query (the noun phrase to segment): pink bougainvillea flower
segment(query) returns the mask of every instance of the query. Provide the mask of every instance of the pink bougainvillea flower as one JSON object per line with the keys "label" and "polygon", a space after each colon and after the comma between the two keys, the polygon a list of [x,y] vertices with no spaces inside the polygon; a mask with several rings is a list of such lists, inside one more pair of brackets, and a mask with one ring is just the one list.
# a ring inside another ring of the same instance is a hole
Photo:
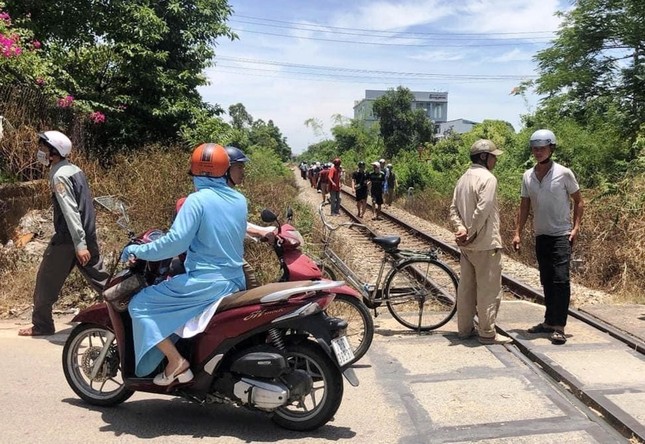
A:
{"label": "pink bougainvillea flower", "polygon": [[90,113],[89,118],[96,124],[104,123],[106,119],[106,116],[102,113],[98,111],[97,111]]}
{"label": "pink bougainvillea flower", "polygon": [[37,40],[34,40],[32,43],[33,48],[36,49],[40,49],[41,47],[41,42]]}
{"label": "pink bougainvillea flower", "polygon": [[72,106],[74,101],[74,97],[70,95],[67,95],[66,97],[58,99],[57,104],[59,107],[63,108],[67,108]]}
{"label": "pink bougainvillea flower", "polygon": [[10,58],[10,57],[19,56],[22,52],[22,48],[18,45],[19,39],[19,35],[13,34],[9,36],[0,35],[0,54],[5,57]]}
{"label": "pink bougainvillea flower", "polygon": [[10,15],[6,12],[2,12],[1,14],[0,12],[0,20],[5,22],[6,25],[11,25],[11,19]]}
{"label": "pink bougainvillea flower", "polygon": [[39,77],[39,78],[36,79],[35,83],[39,86],[43,86],[45,84],[45,80],[44,79]]}

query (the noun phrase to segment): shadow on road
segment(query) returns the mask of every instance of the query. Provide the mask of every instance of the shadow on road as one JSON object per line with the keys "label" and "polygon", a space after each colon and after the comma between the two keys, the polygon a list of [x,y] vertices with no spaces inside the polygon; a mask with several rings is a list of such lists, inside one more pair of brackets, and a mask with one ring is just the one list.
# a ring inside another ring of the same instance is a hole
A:
{"label": "shadow on road", "polygon": [[294,440],[300,442],[310,437],[332,441],[355,438],[356,433],[347,427],[334,427],[333,421],[313,432],[296,432],[283,429],[274,424],[267,415],[228,405],[200,405],[178,398],[131,400],[115,407],[99,407],[89,405],[78,399],[68,398],[61,401],[79,408],[101,412],[105,425],[101,427],[101,431],[110,433],[114,436],[129,435],[144,439],[172,436],[185,436],[195,438],[234,437],[247,442],[274,442],[282,440]]}

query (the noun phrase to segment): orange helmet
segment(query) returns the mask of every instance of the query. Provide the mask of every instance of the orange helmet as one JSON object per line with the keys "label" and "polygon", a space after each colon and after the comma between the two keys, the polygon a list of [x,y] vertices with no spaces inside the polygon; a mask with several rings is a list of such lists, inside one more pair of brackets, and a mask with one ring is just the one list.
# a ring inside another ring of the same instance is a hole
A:
{"label": "orange helmet", "polygon": [[199,176],[220,177],[224,176],[229,167],[229,157],[224,147],[218,144],[212,143],[204,143],[195,148],[192,154],[190,172],[194,176]]}

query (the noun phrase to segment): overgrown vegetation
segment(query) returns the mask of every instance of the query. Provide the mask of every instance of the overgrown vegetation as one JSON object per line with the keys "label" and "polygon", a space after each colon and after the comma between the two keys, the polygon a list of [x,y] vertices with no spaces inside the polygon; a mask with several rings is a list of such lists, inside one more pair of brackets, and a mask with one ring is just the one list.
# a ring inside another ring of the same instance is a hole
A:
{"label": "overgrown vegetation", "polygon": [[[128,203],[128,210],[133,229],[138,232],[155,227],[167,230],[171,223],[176,200],[192,191],[192,181],[188,173],[189,155],[180,147],[147,146],[135,153],[117,156],[108,170],[78,152],[71,160],[86,171],[95,195],[114,195]],[[260,148],[248,153],[251,159],[247,169],[247,178],[240,190],[247,196],[249,207],[249,220],[262,225],[259,214],[263,208],[270,208],[280,215],[291,205],[298,218],[298,226],[310,240],[313,227],[312,213],[296,200],[297,189],[293,176],[272,150]],[[39,261],[27,261],[20,250],[5,250],[0,257],[0,316],[6,316],[11,308],[27,309],[30,305],[35,275]],[[102,210],[98,210],[98,225],[102,251],[107,264],[113,264],[127,240],[126,233],[116,225],[117,216]],[[268,245],[247,242],[246,258],[256,270],[261,281],[266,283],[276,280],[279,275],[278,260],[266,260],[274,254]],[[84,279],[75,271],[67,282],[62,292],[58,308],[81,307],[97,300],[97,296],[87,285]]]}

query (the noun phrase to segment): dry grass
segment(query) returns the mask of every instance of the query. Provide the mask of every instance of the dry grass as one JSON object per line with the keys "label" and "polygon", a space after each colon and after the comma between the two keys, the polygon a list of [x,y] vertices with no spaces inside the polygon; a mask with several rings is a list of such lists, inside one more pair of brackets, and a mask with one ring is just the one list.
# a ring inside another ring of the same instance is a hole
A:
{"label": "dry grass", "polygon": [[[192,181],[187,173],[189,153],[177,148],[148,147],[134,154],[117,158],[109,171],[79,154],[70,159],[85,171],[95,196],[110,194],[118,196],[129,204],[128,210],[135,233],[153,227],[165,229],[170,226],[176,199],[193,191]],[[6,250],[0,256],[0,317],[14,316],[30,308],[34,283],[40,257],[28,259],[22,251]],[[311,230],[311,213],[306,211],[295,200],[297,189],[293,181],[285,186],[284,179],[269,177],[256,177],[250,176],[241,190],[249,200],[249,220],[261,224],[260,213],[263,208],[270,208],[282,215],[288,206],[293,206],[299,228],[304,227],[304,236]],[[97,224],[102,253],[107,266],[111,266],[127,240],[127,234],[115,224],[117,216],[99,209],[97,213]],[[246,259],[255,268],[261,282],[266,283],[277,280],[280,274],[277,260],[269,245],[247,242]],[[88,286],[80,274],[74,271],[65,284],[56,308],[61,309],[82,307],[97,301],[97,296]],[[45,216],[51,217],[48,211]]]}

